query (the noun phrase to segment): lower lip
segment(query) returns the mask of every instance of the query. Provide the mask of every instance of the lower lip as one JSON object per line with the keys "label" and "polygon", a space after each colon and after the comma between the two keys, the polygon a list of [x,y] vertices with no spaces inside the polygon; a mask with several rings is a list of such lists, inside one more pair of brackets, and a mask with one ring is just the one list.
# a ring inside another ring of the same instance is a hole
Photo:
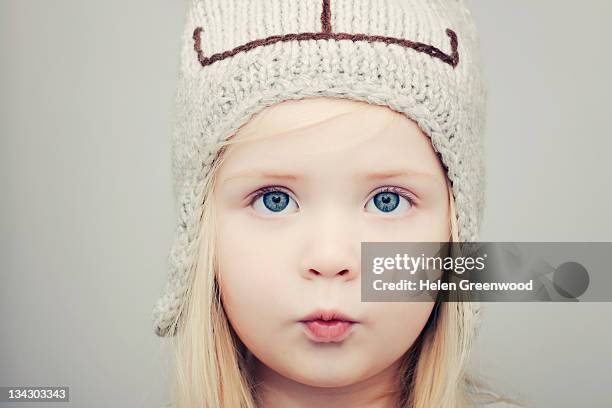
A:
{"label": "lower lip", "polygon": [[318,342],[340,342],[347,338],[350,334],[351,330],[355,323],[346,321],[334,320],[327,321],[321,320],[315,320],[311,321],[305,321],[301,322],[312,340]]}

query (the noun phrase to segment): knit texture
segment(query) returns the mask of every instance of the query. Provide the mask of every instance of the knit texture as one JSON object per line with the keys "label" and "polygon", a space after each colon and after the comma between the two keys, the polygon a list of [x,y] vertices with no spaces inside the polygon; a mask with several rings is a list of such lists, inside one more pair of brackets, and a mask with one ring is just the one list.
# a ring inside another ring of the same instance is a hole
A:
{"label": "knit texture", "polygon": [[[198,211],[202,204],[204,181],[218,152],[215,144],[232,135],[255,114],[268,106],[287,100],[322,96],[351,99],[388,107],[413,119],[430,138],[434,149],[438,153],[451,181],[458,217],[460,241],[477,241],[484,208],[484,182],[483,136],[486,96],[478,59],[478,35],[472,18],[463,0],[191,0],[184,31],[172,145],[172,169],[177,212],[177,230],[168,260],[169,266],[168,280],[161,298],[156,303],[152,314],[156,335],[171,336],[177,331],[174,323],[191,281],[192,269],[197,253],[195,242],[200,229]],[[476,328],[479,324],[480,308],[477,303],[465,303],[465,321]]]}

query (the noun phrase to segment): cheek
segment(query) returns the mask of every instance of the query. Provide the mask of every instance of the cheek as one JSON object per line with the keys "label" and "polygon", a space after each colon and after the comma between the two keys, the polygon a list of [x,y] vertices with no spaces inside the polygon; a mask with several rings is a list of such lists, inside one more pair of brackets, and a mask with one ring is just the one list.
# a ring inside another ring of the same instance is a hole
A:
{"label": "cheek", "polygon": [[[372,307],[371,311],[373,319],[376,325],[376,336],[372,337],[378,352],[387,355],[392,359],[397,358],[407,351],[417,338],[423,329],[430,315],[435,302],[381,302]],[[380,356],[384,361],[384,356]]]}
{"label": "cheek", "polygon": [[248,226],[234,218],[229,217],[219,221],[217,281],[220,287],[222,303],[230,322],[241,339],[248,346],[263,341],[266,334],[278,329],[275,325],[287,318],[277,306],[291,304],[291,300],[286,298],[288,294],[294,292],[292,288],[290,257],[289,252],[280,249],[273,239],[260,237],[258,231],[249,231]]}
{"label": "cheek", "polygon": [[421,211],[413,217],[401,221],[385,223],[378,223],[370,228],[368,233],[363,237],[362,241],[386,241],[409,242],[446,242],[450,236],[450,222],[448,217],[448,213],[427,211]]}
{"label": "cheek", "polygon": [[445,206],[437,206],[430,208],[426,208],[420,209],[418,215],[411,224],[410,228],[405,229],[402,233],[408,235],[404,241],[440,242],[444,242],[450,237],[450,224],[448,208]]}
{"label": "cheek", "polygon": [[239,211],[224,210],[220,212],[217,220],[218,232],[218,272],[220,281],[232,292],[244,291],[243,295],[250,296],[255,293],[259,294],[269,292],[277,286],[281,287],[289,279],[296,277],[295,268],[296,236],[300,235],[294,230],[288,228],[284,222],[263,221],[256,218],[243,209]]}
{"label": "cheek", "polygon": [[443,218],[439,217],[431,217],[430,222],[425,221],[418,226],[417,237],[424,237],[419,239],[420,241],[427,242],[444,242],[449,239],[451,231],[450,226],[450,222],[447,215]]}

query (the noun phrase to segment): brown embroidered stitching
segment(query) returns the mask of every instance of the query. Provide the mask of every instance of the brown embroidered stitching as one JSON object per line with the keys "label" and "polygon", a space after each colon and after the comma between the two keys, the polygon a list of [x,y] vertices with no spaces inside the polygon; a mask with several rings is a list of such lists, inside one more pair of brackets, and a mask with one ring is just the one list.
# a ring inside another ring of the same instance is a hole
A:
{"label": "brown embroidered stitching", "polygon": [[330,0],[323,0],[321,19],[322,25],[322,31],[327,33],[331,33],[332,32],[331,23],[331,13]]}
{"label": "brown embroidered stitching", "polygon": [[328,39],[376,42],[382,42],[388,44],[397,44],[430,55],[431,57],[439,59],[455,68],[459,64],[458,43],[458,39],[456,33],[449,28],[445,30],[450,40],[452,52],[450,56],[434,46],[401,38],[382,36],[361,34],[335,33],[331,32],[331,13],[329,0],[323,0],[323,10],[321,16],[322,28],[322,32],[312,33],[303,33],[272,36],[262,39],[252,41],[237,47],[231,50],[215,54],[210,57],[206,57],[201,48],[201,39],[202,27],[197,27],[193,32],[194,46],[200,64],[204,67],[213,63],[235,55],[243,51],[247,51],[257,47],[273,44],[278,42]]}

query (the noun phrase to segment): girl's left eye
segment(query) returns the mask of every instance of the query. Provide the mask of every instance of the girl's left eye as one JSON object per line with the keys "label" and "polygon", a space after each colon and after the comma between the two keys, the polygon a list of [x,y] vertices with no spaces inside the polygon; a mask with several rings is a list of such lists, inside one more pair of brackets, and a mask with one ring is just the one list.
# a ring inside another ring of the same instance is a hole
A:
{"label": "girl's left eye", "polygon": [[414,199],[402,190],[394,187],[387,187],[373,196],[366,205],[366,210],[372,209],[372,205],[379,211],[374,211],[386,213],[395,212],[404,212],[410,209],[414,204]]}

